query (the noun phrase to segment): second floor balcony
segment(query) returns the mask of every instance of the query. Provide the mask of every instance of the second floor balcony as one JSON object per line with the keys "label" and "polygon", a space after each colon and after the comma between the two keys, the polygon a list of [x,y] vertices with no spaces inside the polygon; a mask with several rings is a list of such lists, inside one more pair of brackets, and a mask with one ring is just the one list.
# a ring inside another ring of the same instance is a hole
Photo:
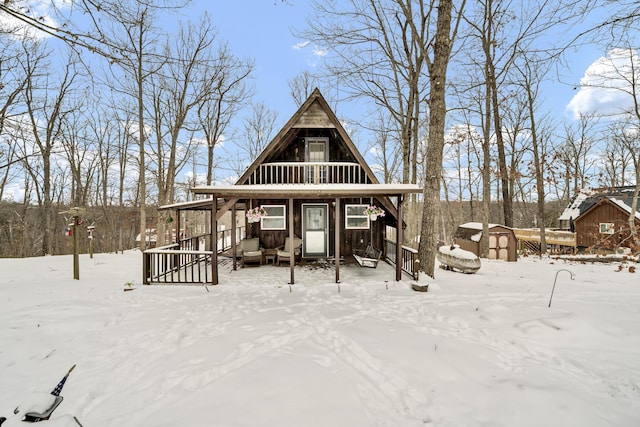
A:
{"label": "second floor balcony", "polygon": [[247,184],[336,184],[364,184],[371,183],[364,170],[359,163],[351,162],[275,162],[273,163],[263,163],[257,168],[249,178]]}

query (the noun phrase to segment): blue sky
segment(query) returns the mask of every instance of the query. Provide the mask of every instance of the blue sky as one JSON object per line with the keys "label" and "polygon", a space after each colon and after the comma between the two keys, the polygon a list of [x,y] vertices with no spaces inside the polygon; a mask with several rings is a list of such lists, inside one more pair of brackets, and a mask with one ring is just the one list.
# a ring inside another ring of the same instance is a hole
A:
{"label": "blue sky", "polygon": [[319,57],[314,53],[313,46],[300,47],[301,40],[294,37],[290,31],[293,26],[303,26],[310,11],[309,1],[296,1],[290,4],[283,3],[279,0],[212,1],[205,0],[197,0],[193,11],[196,16],[201,11],[205,10],[211,15],[213,23],[219,30],[219,36],[226,41],[235,55],[242,57],[252,57],[255,61],[254,83],[256,96],[256,101],[265,103],[269,108],[278,111],[280,120],[286,120],[295,112],[296,107],[289,93],[288,81],[305,70],[312,70]]}
{"label": "blue sky", "polygon": [[[254,58],[256,67],[254,75],[255,100],[263,102],[270,108],[279,112],[279,121],[286,121],[295,111],[296,107],[289,93],[288,81],[305,70],[313,71],[322,61],[322,51],[319,47],[306,44],[292,35],[291,28],[303,28],[312,11],[309,1],[294,0],[284,3],[279,0],[243,0],[239,2],[196,0],[192,12],[194,17],[204,10],[209,12],[221,38],[227,41],[235,55]],[[607,74],[607,50],[600,46],[584,45],[578,50],[569,51],[566,67],[561,74],[562,83],[546,83],[545,103],[557,114],[569,118],[575,117],[577,112],[598,111],[619,103],[620,94],[580,87],[581,82],[588,85],[590,80],[584,73],[589,70]],[[599,9],[580,27],[567,28],[567,33],[578,33],[603,18],[603,9]]]}
{"label": "blue sky", "polygon": [[[232,52],[239,57],[248,57],[254,60],[253,84],[255,92],[254,101],[261,102],[279,114],[276,130],[295,112],[296,106],[289,92],[288,81],[306,70],[312,71],[322,64],[323,52],[320,47],[308,44],[292,35],[292,28],[303,29],[312,10],[308,0],[290,0],[286,3],[279,0],[241,0],[237,1],[195,0],[192,7],[179,18],[190,18],[196,21],[201,13],[207,11],[219,32],[219,39],[227,42]],[[545,104],[551,108],[554,115],[571,119],[580,111],[601,111],[621,105],[620,93],[580,87],[581,83],[589,84],[590,78],[584,74],[587,70],[606,75],[615,59],[608,60],[606,48],[593,45],[585,45],[567,56],[568,63],[561,75],[562,83],[545,83]],[[355,119],[364,115],[355,111],[353,104],[341,104],[336,107],[337,116]],[[356,134],[351,136],[362,151],[367,145],[366,136]],[[593,17],[585,24],[585,28],[604,17],[595,12]],[[234,121],[233,126],[239,128],[241,124],[241,116]],[[581,32],[583,28],[568,28],[567,32]],[[320,87],[326,97],[331,98],[324,88]]]}

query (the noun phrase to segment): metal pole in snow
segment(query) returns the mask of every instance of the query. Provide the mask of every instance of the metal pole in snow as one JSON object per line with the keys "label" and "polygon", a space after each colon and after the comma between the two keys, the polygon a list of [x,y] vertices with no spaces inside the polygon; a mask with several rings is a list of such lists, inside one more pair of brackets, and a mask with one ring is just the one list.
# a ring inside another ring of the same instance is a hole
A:
{"label": "metal pole in snow", "polygon": [[555,278],[551,294],[548,306],[549,308],[551,305],[552,300],[558,275],[561,271],[565,271],[571,274],[571,280],[573,280],[575,279],[575,275],[572,271],[565,269],[561,269],[556,272]]}

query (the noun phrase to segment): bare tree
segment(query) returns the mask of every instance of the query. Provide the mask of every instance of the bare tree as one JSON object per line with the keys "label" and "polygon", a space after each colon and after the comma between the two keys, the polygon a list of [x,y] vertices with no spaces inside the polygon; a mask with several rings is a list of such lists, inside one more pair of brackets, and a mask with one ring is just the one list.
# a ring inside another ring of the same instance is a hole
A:
{"label": "bare tree", "polygon": [[632,198],[632,203],[628,221],[631,235],[634,245],[640,246],[640,240],[635,220],[638,207],[638,196],[640,192],[640,124],[637,118],[632,116],[628,116],[627,120],[620,122],[617,126],[613,128],[613,138],[616,144],[624,148],[625,151],[632,153],[631,158],[634,171],[635,186]]}
{"label": "bare tree", "polygon": [[526,106],[527,108],[531,146],[531,150],[533,157],[532,169],[535,177],[535,181],[537,209],[537,215],[540,233],[540,245],[541,255],[547,252],[546,234],[545,187],[545,172],[547,169],[547,158],[546,135],[541,126],[542,120],[539,111],[539,87],[545,72],[544,64],[535,61],[535,58],[526,58],[520,63],[516,64],[516,69],[520,75],[519,81],[521,89],[526,95]]}
{"label": "bare tree", "polygon": [[311,74],[309,71],[306,70],[291,79],[288,83],[291,95],[297,107],[300,107],[318,85],[319,83],[318,78]]}
{"label": "bare tree", "polygon": [[[189,24],[181,27],[176,39],[167,41],[164,53],[168,59],[160,72],[150,77],[149,91],[152,98],[150,102],[154,143],[150,148],[153,153],[151,160],[158,193],[158,203],[161,205],[173,203],[175,196],[176,176],[189,159],[193,146],[193,134],[198,124],[197,111],[199,106],[205,102],[211,82],[207,80],[207,69],[215,60],[212,53],[216,35],[207,15],[203,15],[197,25]],[[161,212],[157,226],[158,244],[164,244],[166,215]]]}
{"label": "bare tree", "polygon": [[601,174],[599,182],[601,186],[610,187],[624,186],[633,179],[628,175],[633,169],[633,161],[635,153],[631,151],[623,144],[618,141],[619,135],[624,134],[624,123],[621,130],[621,123],[617,121],[609,124],[607,131],[610,136],[606,141],[606,145],[601,158]]}
{"label": "bare tree", "polygon": [[[614,110],[609,112],[609,116],[626,121],[631,120],[630,128],[635,129],[640,128],[640,57],[637,50],[632,44],[628,36],[619,41],[623,47],[619,47],[609,51],[608,57],[604,59],[599,71],[595,71],[590,74],[588,83],[583,81],[582,86],[603,89],[620,96]],[[640,191],[640,183],[636,166],[636,179],[632,210],[629,214],[629,225],[635,245],[640,245],[640,241],[635,225],[638,195]],[[639,153],[632,150],[634,166],[640,163],[636,157]]]}
{"label": "bare tree", "polygon": [[49,67],[47,61],[47,53],[41,48],[37,47],[33,50],[25,49],[22,61],[22,69],[28,77],[24,92],[27,119],[30,127],[29,138],[39,156],[38,164],[42,169],[37,169],[32,162],[23,162],[24,166],[31,176],[35,185],[34,188],[38,197],[38,203],[41,208],[41,255],[52,253],[52,246],[51,235],[54,223],[52,210],[54,193],[52,170],[52,159],[56,145],[60,143],[65,117],[76,107],[67,104],[77,77],[74,58],[70,57],[66,63],[60,76],[60,81],[55,82],[46,74]]}
{"label": "bare tree", "polygon": [[[146,90],[145,86],[151,76],[159,72],[165,62],[166,58],[156,53],[158,42],[158,29],[154,27],[155,18],[154,14],[155,10],[147,5],[136,2],[131,5],[121,5],[116,9],[121,19],[103,31],[109,31],[109,39],[113,41],[112,49],[119,53],[118,47],[129,52],[127,56],[116,62],[112,62],[113,79],[122,86],[114,88],[123,94],[131,96],[137,102],[135,107],[137,122],[129,131],[137,132],[136,139],[139,147],[138,156],[138,195],[140,238],[140,250],[146,249],[147,235],[146,204],[147,193],[146,172],[146,157],[147,135],[145,125]],[[126,78],[122,80],[120,73],[124,73]]]}
{"label": "bare tree", "polygon": [[516,172],[508,161],[507,142],[505,138],[506,129],[503,123],[505,104],[504,100],[512,96],[513,86],[520,74],[513,70],[514,62],[521,57],[527,57],[537,52],[539,60],[549,61],[554,59],[555,52],[552,45],[547,45],[543,50],[536,46],[537,39],[573,19],[579,6],[576,2],[553,2],[546,0],[522,3],[515,3],[508,0],[482,0],[475,3],[475,14],[470,14],[466,22],[471,29],[470,38],[483,54],[483,61],[473,61],[482,69],[483,81],[477,83],[488,86],[485,94],[491,101],[484,107],[484,113],[492,117],[491,123],[485,120],[487,126],[492,125],[491,135],[497,150],[497,159],[505,225],[513,227],[513,194]]}
{"label": "bare tree", "polygon": [[[313,4],[315,15],[308,20],[306,30],[298,32],[300,36],[329,49],[336,55],[326,69],[328,79],[332,81],[339,80],[341,87],[347,88],[348,96],[371,99],[376,105],[385,108],[396,124],[403,155],[402,182],[416,182],[415,167],[419,137],[417,133],[422,102],[425,98],[428,85],[424,72],[426,68],[425,52],[421,44],[428,40],[429,16],[433,9],[422,4],[415,12],[411,9],[412,0],[350,0],[346,2],[337,2],[329,0],[316,0]],[[398,13],[398,8],[404,9],[402,13]]]}
{"label": "bare tree", "polygon": [[[420,271],[433,278],[435,277],[435,258],[438,245],[437,221],[439,213],[440,183],[442,172],[446,112],[447,113],[445,97],[446,91],[447,71],[453,44],[457,30],[457,24],[452,27],[453,0],[440,0],[437,7],[437,19],[435,37],[433,41],[433,60],[425,52],[431,80],[429,102],[430,109],[429,120],[429,134],[426,157],[426,167],[427,171],[423,194],[423,211],[419,249]],[[410,8],[402,7],[405,14],[412,16]],[[463,1],[456,13],[461,14],[464,7],[465,1]],[[422,49],[426,50],[427,40],[423,40]],[[416,32],[416,28],[411,27]]]}
{"label": "bare tree", "polygon": [[[24,33],[26,29],[30,29],[41,35],[57,38],[76,51],[82,50],[96,54],[105,58],[112,62],[117,62],[131,55],[136,55],[135,46],[124,45],[113,39],[113,33],[108,32],[108,22],[119,22],[124,4],[121,0],[86,0],[70,3],[50,0],[47,9],[51,15],[43,16],[39,13],[39,9],[24,6],[23,2],[6,0],[0,3],[0,15],[5,17],[14,24],[8,31],[14,34],[19,33]],[[133,9],[158,10],[165,9],[169,10],[183,8],[188,4],[190,0],[166,0],[159,2],[152,0],[132,0],[127,2]],[[77,19],[78,14],[83,19]]]}
{"label": "bare tree", "polygon": [[206,181],[207,185],[212,185],[214,174],[214,149],[224,138],[224,134],[231,120],[246,104],[252,92],[246,83],[254,68],[253,61],[236,58],[230,51],[226,44],[221,44],[218,49],[215,64],[208,67],[204,80],[208,82],[207,95],[198,108],[199,125],[204,134],[207,148],[207,163],[206,167],[207,175]]}
{"label": "bare tree", "polygon": [[564,141],[558,148],[558,152],[557,157],[563,165],[565,178],[565,187],[567,190],[567,198],[586,187],[593,177],[595,173],[596,157],[592,155],[596,144],[596,129],[598,122],[594,116],[582,116],[577,123],[566,123],[564,129]]}
{"label": "bare tree", "polygon": [[372,153],[374,158],[378,161],[378,165],[373,167],[383,176],[383,182],[396,182],[401,180],[401,168],[403,164],[402,151],[397,148],[401,145],[398,139],[399,134],[395,130],[392,117],[382,111],[378,111],[378,120],[373,123],[374,139],[372,145],[368,151]]}
{"label": "bare tree", "polygon": [[252,104],[251,115],[243,118],[242,142],[237,145],[238,150],[244,153],[248,161],[251,162],[257,158],[274,136],[275,126],[278,114],[277,112],[268,108],[265,104],[260,102]]}

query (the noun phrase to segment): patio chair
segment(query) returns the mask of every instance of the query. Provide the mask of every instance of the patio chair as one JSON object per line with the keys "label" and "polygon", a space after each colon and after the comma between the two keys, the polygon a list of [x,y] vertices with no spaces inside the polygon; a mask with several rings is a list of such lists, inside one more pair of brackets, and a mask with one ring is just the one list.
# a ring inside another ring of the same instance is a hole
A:
{"label": "patio chair", "polygon": [[250,239],[245,239],[240,242],[240,251],[242,258],[242,266],[244,267],[246,263],[258,263],[260,266],[262,263],[262,250],[259,244],[259,238],[248,238]]}
{"label": "patio chair", "polygon": [[279,265],[283,262],[290,262],[291,251],[293,250],[295,256],[297,259],[300,255],[300,251],[302,244],[302,239],[294,235],[294,238],[286,237],[284,245],[277,249],[277,264]]}

